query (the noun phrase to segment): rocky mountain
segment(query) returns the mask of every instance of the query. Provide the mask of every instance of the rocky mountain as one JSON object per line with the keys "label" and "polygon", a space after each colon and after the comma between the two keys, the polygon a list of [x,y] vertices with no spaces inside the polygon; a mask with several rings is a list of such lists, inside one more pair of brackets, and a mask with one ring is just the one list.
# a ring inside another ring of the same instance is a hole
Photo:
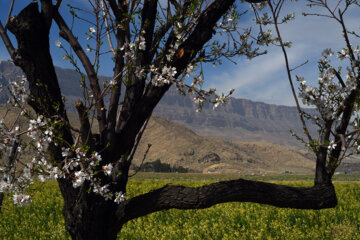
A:
{"label": "rocky mountain", "polygon": [[[297,111],[295,107],[279,106],[243,99],[231,98],[230,102],[214,110],[211,105],[206,105],[200,113],[195,112],[196,106],[193,100],[192,96],[184,96],[180,95],[175,87],[172,87],[158,105],[154,111],[155,115],[160,116],[170,121],[175,121],[188,127],[198,134],[205,136],[218,137],[226,140],[239,141],[248,141],[267,142],[291,146],[302,146],[295,138],[290,135],[290,129],[301,135],[302,130]],[[65,96],[67,108],[74,111],[74,102],[80,99],[82,91],[79,82],[81,78],[79,74],[73,70],[58,68],[57,66],[56,70],[63,95]],[[1,82],[6,84],[9,79],[14,79],[21,74],[21,70],[9,62],[4,61],[0,63]],[[5,94],[0,95],[0,102],[4,103],[6,98]],[[104,81],[110,78],[101,77],[100,81]],[[311,131],[315,133],[315,128],[311,125]]]}
{"label": "rocky mountain", "polygon": [[[196,106],[191,96],[180,96],[175,88],[171,88],[161,101],[155,110],[154,114],[176,122],[181,123],[195,131],[198,135],[217,137],[228,140],[239,141],[251,141],[268,142],[291,146],[302,146],[290,133],[290,129],[302,136],[302,127],[296,107],[281,106],[269,104],[243,99],[231,98],[228,103],[215,109],[207,103],[200,113],[195,112]],[[316,132],[315,127],[309,123],[310,132]],[[315,111],[311,109],[307,110],[311,112]]]}
{"label": "rocky mountain", "polygon": [[[60,87],[63,95],[65,96],[66,102],[65,102],[68,109],[72,111],[76,111],[74,104],[77,101],[82,97],[83,90],[80,85],[81,75],[75,71],[71,69],[65,69],[58,67],[54,67],[58,77]],[[0,61],[0,83],[6,86],[9,80],[15,80],[20,78],[23,74],[20,68],[16,67],[12,62],[8,61]],[[0,103],[5,103],[8,97],[6,89],[0,93]],[[101,82],[111,79],[110,77],[101,76],[100,79]]]}

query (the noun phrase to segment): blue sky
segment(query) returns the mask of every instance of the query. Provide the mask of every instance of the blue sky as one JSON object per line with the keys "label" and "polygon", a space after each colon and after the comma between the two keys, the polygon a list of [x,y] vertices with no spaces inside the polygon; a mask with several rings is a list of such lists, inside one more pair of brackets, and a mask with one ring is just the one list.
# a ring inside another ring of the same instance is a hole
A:
{"label": "blue sky", "polygon": [[[274,104],[294,106],[294,101],[291,95],[288,80],[286,74],[283,56],[280,48],[276,47],[269,47],[267,55],[261,56],[251,60],[243,58],[234,59],[238,65],[225,61],[222,66],[214,67],[211,65],[205,66],[205,87],[214,87],[220,92],[229,90],[235,87],[234,97],[243,98]],[[292,22],[281,26],[280,30],[284,40],[293,42],[292,47],[288,51],[290,64],[294,67],[308,60],[310,62],[293,73],[305,77],[308,82],[312,82],[317,79],[317,62],[324,48],[332,48],[334,52],[339,51],[344,46],[344,42],[341,36],[341,30],[339,25],[334,21],[329,19],[309,16],[307,17],[302,16],[302,12],[316,11],[316,9],[309,9],[306,5],[306,1],[301,0],[296,3],[290,3],[285,6],[284,13],[294,12],[296,17]],[[71,65],[65,62],[61,59],[63,54],[55,45],[55,41],[59,39],[57,26],[54,22],[50,38],[51,49],[55,65],[71,69]],[[360,33],[360,9],[356,8],[345,15],[345,21],[350,30],[354,30]],[[84,7],[88,5],[87,0],[63,0],[62,8],[62,12],[69,25],[70,21],[66,4],[70,3],[75,6]],[[107,55],[103,60],[100,72],[104,75],[112,75],[111,55]],[[10,4],[11,0],[0,0],[0,19],[4,25]],[[76,23],[76,35],[81,37],[86,31],[91,26],[83,23]],[[15,3],[14,14],[16,14],[31,1],[29,0],[17,0]],[[0,43],[0,60],[10,59],[2,43]],[[245,26],[253,24],[251,20],[252,16],[248,18],[240,24]],[[359,41],[353,41],[353,45],[358,45]]]}
{"label": "blue sky", "polygon": [[[218,88],[223,91],[231,87],[236,88],[235,96],[270,103],[289,105],[295,104],[292,96],[290,92],[290,88],[286,74],[283,55],[280,48],[276,47],[270,47],[267,55],[259,57],[250,61],[240,61],[238,65],[221,72],[221,74],[210,76],[211,81],[211,86],[215,86],[216,80],[223,82]],[[297,3],[292,3],[287,5],[283,12],[294,12],[296,17],[294,21],[280,26],[283,39],[287,41],[291,41],[293,45],[288,51],[290,63],[293,67],[309,60],[309,63],[295,71],[294,75],[304,76],[308,83],[317,80],[317,64],[322,52],[326,48],[332,48],[335,52],[344,47],[344,42],[341,36],[341,31],[340,27],[337,23],[330,19],[311,16],[304,17],[301,13],[310,11],[303,0]],[[345,16],[345,21],[349,28],[359,32],[360,20],[360,9],[358,8]],[[360,44],[354,41],[354,45]]]}

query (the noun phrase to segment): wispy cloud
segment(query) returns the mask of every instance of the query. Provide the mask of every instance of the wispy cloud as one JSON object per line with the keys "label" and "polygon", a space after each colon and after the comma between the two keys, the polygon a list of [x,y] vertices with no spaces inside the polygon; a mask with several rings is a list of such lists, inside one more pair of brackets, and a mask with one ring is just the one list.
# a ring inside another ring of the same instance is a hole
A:
{"label": "wispy cloud", "polygon": [[[284,62],[284,58],[279,48],[271,48],[269,53],[266,55],[258,57],[250,61],[248,60],[239,62],[238,64],[232,67],[228,67],[226,72],[225,72],[207,77],[211,83],[208,87],[214,87],[221,92],[225,92],[232,88],[235,88],[234,97],[248,98],[259,101],[269,101],[272,103],[281,104],[285,104],[291,99],[291,95],[289,91]],[[290,51],[289,54],[289,58],[290,62],[300,62],[304,57],[304,45],[300,45]]]}
{"label": "wispy cloud", "polygon": [[[217,72],[210,70],[211,74],[208,77],[209,82],[207,86],[216,88],[221,92],[228,92],[232,87],[236,89],[234,97],[249,98],[253,100],[285,105],[294,105],[294,101],[291,93],[285,68],[284,58],[280,48],[271,47],[267,55],[258,57],[250,61],[239,61],[237,65],[226,64],[219,68]],[[341,28],[339,24],[332,19],[311,16],[305,17],[300,13],[308,10],[303,2],[297,9],[292,5],[283,11],[286,12],[291,12],[295,9],[296,19],[290,23],[279,26],[283,39],[287,41],[291,41],[293,45],[288,51],[289,59],[291,66],[294,67],[308,60],[308,64],[293,72],[294,75],[297,74],[305,77],[311,83],[317,79],[317,62],[324,48],[332,48],[335,52],[344,47],[344,41],[341,34]],[[346,15],[345,20],[349,29],[359,30],[359,25],[360,15],[356,12],[350,12]]]}

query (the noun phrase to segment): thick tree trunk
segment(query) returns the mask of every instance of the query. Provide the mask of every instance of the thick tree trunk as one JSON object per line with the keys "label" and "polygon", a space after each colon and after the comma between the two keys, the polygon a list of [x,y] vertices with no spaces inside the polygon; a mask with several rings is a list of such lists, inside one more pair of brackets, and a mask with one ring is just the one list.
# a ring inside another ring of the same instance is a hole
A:
{"label": "thick tree trunk", "polygon": [[88,193],[84,185],[77,196],[72,196],[71,182],[67,183],[59,181],[65,204],[64,205],[63,213],[65,221],[65,227],[73,239],[80,240],[98,240],[116,239],[117,234],[120,230],[117,225],[115,210],[117,208],[117,204],[112,200],[106,200],[101,196]]}
{"label": "thick tree trunk", "polygon": [[58,82],[49,48],[49,30],[50,26],[46,24],[45,18],[43,13],[39,13],[37,3],[32,3],[22,10],[18,16],[14,17],[7,27],[16,37],[18,44],[18,48],[15,53],[14,64],[22,68],[29,82],[30,95],[28,99],[29,104],[33,107],[36,112],[50,118],[56,116],[66,117],[65,110]]}

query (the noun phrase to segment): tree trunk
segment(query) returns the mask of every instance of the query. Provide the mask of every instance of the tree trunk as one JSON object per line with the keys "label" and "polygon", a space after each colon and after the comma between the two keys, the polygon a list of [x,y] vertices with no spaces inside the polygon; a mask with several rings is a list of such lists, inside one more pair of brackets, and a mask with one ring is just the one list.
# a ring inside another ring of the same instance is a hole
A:
{"label": "tree trunk", "polygon": [[[14,55],[14,63],[22,69],[26,75],[29,82],[30,95],[28,101],[36,112],[48,118],[53,118],[58,115],[65,123],[63,127],[57,130],[61,132],[62,137],[68,144],[73,144],[73,139],[70,131],[66,124],[68,121],[58,82],[49,48],[49,23],[46,19],[46,13],[38,11],[38,3],[31,3],[25,8],[10,22],[8,28],[15,36],[18,42],[18,48]],[[116,224],[115,210],[118,205],[112,200],[106,200],[101,196],[96,195],[92,193],[88,193],[89,185],[85,184],[77,190],[73,188],[71,179],[59,179],[58,182],[64,201],[64,207],[63,212],[66,228],[73,239],[115,239],[119,230],[119,224]],[[57,146],[51,145],[50,152],[53,161],[60,162],[63,160],[61,153],[61,144]]]}
{"label": "tree trunk", "polygon": [[71,182],[66,182],[62,179],[59,183],[62,194],[64,198],[64,206],[63,213],[65,221],[65,227],[73,239],[80,240],[98,240],[96,239],[107,240],[116,239],[117,234],[120,230],[116,220],[115,209],[117,208],[117,204],[112,200],[105,200],[104,197],[87,192],[85,184],[81,189],[78,196],[73,196]]}

